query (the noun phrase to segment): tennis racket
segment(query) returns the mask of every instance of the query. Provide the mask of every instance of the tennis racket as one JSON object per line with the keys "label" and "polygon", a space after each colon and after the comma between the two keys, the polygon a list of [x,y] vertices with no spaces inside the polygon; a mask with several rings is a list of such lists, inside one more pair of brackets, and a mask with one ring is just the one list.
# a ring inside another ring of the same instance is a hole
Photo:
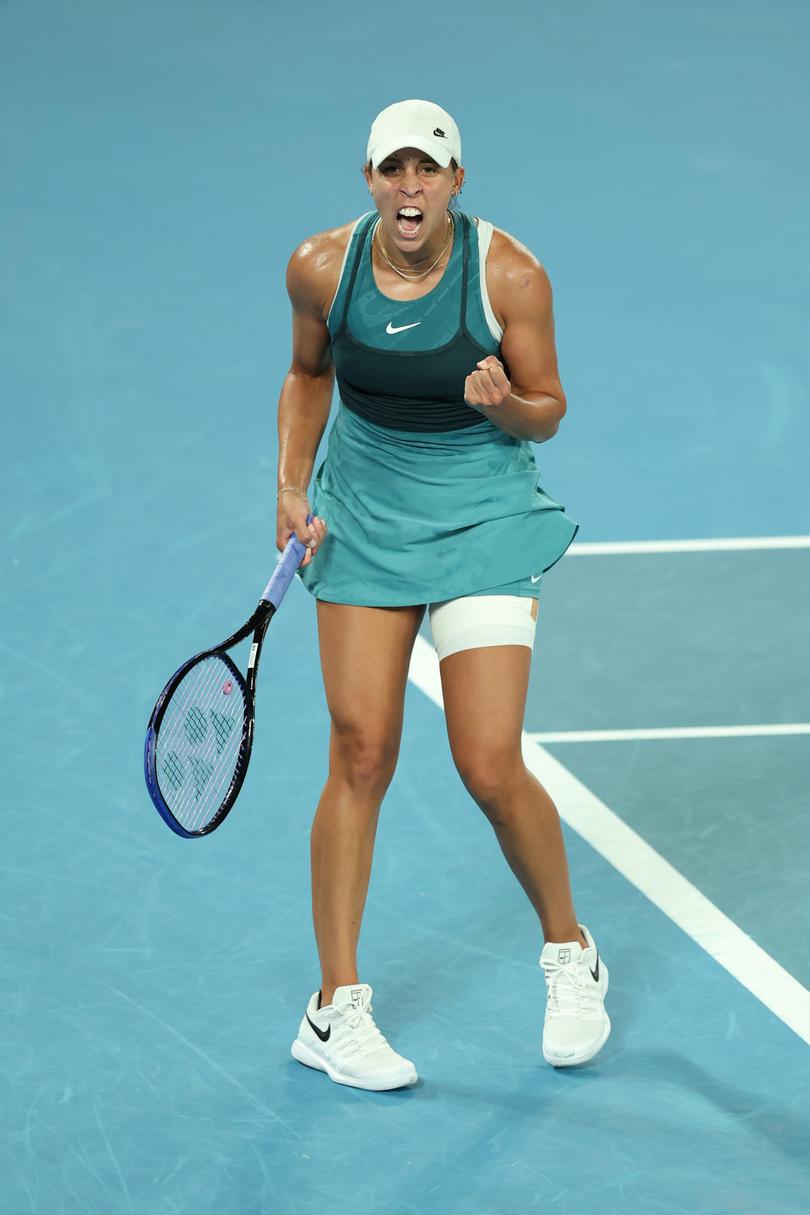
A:
{"label": "tennis racket", "polygon": [[[268,625],[287,591],[307,549],[293,534],[280,556],[257,607],[245,624],[225,641],[190,658],[173,675],[160,694],[151,715],[146,734],[144,765],[148,792],[161,817],[174,832],[185,839],[207,835],[220,825],[234,804],[244,781],[250,758],[254,731],[255,689],[261,650]],[[253,633],[245,678],[227,652]]]}

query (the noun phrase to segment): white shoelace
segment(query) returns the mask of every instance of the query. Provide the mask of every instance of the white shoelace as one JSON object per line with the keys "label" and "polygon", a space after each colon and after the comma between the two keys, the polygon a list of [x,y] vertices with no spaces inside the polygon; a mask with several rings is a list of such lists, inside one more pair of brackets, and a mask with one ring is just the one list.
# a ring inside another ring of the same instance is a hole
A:
{"label": "white shoelace", "polygon": [[367,1054],[381,1047],[392,1049],[371,1016],[372,1007],[370,1003],[364,1010],[362,1008],[345,1015],[335,1038],[335,1043],[347,1056],[358,1053]]}
{"label": "white shoelace", "polygon": [[551,1016],[563,1016],[578,1019],[590,1019],[599,1014],[601,1007],[601,996],[585,961],[562,965],[552,962],[542,964],[548,986],[547,1014]]}

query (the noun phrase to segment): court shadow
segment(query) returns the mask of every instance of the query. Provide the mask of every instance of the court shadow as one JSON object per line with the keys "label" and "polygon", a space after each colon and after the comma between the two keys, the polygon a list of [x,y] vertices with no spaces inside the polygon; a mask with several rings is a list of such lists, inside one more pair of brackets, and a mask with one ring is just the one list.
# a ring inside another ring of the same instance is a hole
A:
{"label": "court shadow", "polygon": [[625,1056],[626,1062],[622,1067],[621,1056],[615,1061],[626,1081],[647,1080],[652,1069],[662,1087],[662,1097],[666,1097],[665,1086],[676,1095],[678,1103],[682,1105],[682,1093],[696,1094],[726,1116],[732,1122],[744,1125],[795,1164],[798,1156],[805,1160],[810,1139],[810,1119],[797,1116],[787,1105],[766,1097],[719,1073],[712,1073],[684,1055],[669,1051],[655,1052],[632,1052]]}
{"label": "court shadow", "polygon": [[[607,1085],[617,1100],[617,1107],[629,1114],[643,1110],[650,1122],[678,1123],[684,1122],[686,1101],[708,1102],[722,1117],[724,1134],[738,1125],[753,1133],[795,1166],[798,1160],[806,1160],[806,1146],[810,1139],[810,1119],[797,1116],[789,1106],[751,1090],[721,1074],[713,1074],[686,1057],[671,1051],[651,1052],[631,1051],[599,1056],[598,1060],[579,1068],[550,1069],[539,1059],[536,1070],[523,1066],[512,1069],[517,1084],[511,1089],[500,1083],[488,1086],[462,1082],[431,1082],[428,1076],[421,1099],[441,1103],[451,1099],[487,1108],[498,1107],[508,1118],[536,1118],[539,1112],[552,1110],[556,1119],[569,1117],[568,1106],[558,1104],[562,1091],[594,1084]],[[655,1085],[656,1109],[649,1110],[649,1085]],[[646,1090],[635,1098],[633,1091],[636,1085]]]}

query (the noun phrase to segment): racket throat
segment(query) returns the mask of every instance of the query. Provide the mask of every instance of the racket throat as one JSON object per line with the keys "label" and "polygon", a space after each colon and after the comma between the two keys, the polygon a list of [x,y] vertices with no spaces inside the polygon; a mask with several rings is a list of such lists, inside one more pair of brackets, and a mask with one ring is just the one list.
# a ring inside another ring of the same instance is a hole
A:
{"label": "racket throat", "polygon": [[269,623],[275,612],[275,607],[268,603],[260,603],[257,613],[259,616],[251,644],[246,671],[246,683],[251,696],[254,695],[259,662],[262,646]]}

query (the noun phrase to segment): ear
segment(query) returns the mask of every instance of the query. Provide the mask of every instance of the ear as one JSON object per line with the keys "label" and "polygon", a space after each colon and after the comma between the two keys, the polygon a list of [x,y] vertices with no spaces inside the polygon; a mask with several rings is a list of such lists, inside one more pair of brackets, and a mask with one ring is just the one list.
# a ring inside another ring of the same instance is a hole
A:
{"label": "ear", "polygon": [[373,181],[373,177],[371,169],[369,167],[369,162],[366,162],[363,167],[362,171],[368,186],[370,192],[372,191]]}
{"label": "ear", "polygon": [[459,166],[454,175],[454,193],[456,194],[460,193],[464,182],[465,175],[465,171],[463,167]]}

